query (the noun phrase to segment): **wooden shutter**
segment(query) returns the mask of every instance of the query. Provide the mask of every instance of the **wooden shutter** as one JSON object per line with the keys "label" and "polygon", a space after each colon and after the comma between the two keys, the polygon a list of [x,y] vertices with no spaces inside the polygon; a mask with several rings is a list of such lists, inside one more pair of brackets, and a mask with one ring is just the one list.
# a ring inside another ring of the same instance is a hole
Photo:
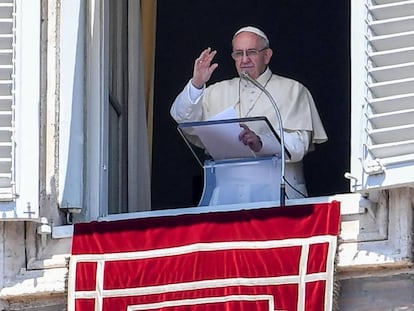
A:
{"label": "wooden shutter", "polygon": [[21,220],[39,220],[39,158],[40,104],[40,0],[0,0],[0,216],[2,220],[10,219]]}
{"label": "wooden shutter", "polygon": [[15,30],[15,10],[13,0],[8,1],[2,1],[0,4],[0,201],[10,201],[13,197],[13,187],[14,181],[13,174],[14,163],[13,159],[14,149],[13,138],[14,116],[13,112],[14,104],[14,83],[13,79],[14,75],[14,52],[15,40],[14,36]]}
{"label": "wooden shutter", "polygon": [[361,116],[352,116],[361,118],[361,127],[363,131],[360,141],[359,159],[362,170],[362,177],[357,183],[357,189],[386,188],[413,184],[414,180],[414,1],[380,0],[369,0],[363,8],[364,13],[359,16],[365,19],[364,27],[365,37],[363,64],[354,64],[352,68],[362,67],[364,71],[364,87],[363,98],[353,98],[353,108],[362,103]]}

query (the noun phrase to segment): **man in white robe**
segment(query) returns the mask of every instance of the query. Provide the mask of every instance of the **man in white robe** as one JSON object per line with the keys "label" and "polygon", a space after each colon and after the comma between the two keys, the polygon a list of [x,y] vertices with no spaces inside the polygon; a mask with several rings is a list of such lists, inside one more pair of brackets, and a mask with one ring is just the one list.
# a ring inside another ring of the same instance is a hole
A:
{"label": "man in white robe", "polygon": [[[283,126],[285,145],[292,157],[286,162],[285,177],[287,185],[286,193],[287,199],[300,198],[307,195],[302,162],[304,156],[313,149],[314,145],[325,142],[327,137],[312,97],[307,88],[297,81],[273,74],[268,66],[273,53],[266,35],[259,28],[248,26],[238,30],[233,37],[232,43],[233,49],[232,55],[239,77],[215,83],[207,87],[206,84],[219,64],[212,62],[217,51],[206,48],[195,61],[192,78],[174,101],[170,113],[177,123],[208,120],[229,107],[234,108],[239,118],[261,116],[266,116],[276,131],[279,129],[278,120],[275,109],[267,96],[261,90],[248,80],[241,77],[246,73],[262,85],[272,96],[280,111]],[[266,137],[261,136],[260,129],[243,128],[239,136],[240,140],[259,156],[271,153],[276,154],[281,152],[266,142]]]}

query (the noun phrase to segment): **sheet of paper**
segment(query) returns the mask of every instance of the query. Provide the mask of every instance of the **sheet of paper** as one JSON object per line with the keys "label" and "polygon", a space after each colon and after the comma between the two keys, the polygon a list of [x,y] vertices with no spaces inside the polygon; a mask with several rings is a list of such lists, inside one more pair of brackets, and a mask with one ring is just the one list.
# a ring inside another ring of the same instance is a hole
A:
{"label": "sheet of paper", "polygon": [[238,118],[236,111],[233,107],[229,107],[211,118],[208,120],[223,120],[234,119]]}
{"label": "sheet of paper", "polygon": [[[215,160],[219,160],[237,158],[248,158],[255,157],[255,153],[247,146],[240,141],[238,137],[242,129],[237,121],[233,123],[215,124],[200,126],[194,128],[194,132],[200,139],[208,152]],[[234,108],[229,108],[218,114],[209,120],[219,120],[234,119],[238,117]]]}

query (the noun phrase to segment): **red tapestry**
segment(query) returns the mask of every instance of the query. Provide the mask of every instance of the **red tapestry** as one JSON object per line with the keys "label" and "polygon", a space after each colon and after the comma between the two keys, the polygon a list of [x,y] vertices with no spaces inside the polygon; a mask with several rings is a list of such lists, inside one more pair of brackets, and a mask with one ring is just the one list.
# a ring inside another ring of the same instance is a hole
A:
{"label": "red tapestry", "polygon": [[210,212],[103,222],[75,224],[69,274],[68,311],[127,311],[146,310],[179,311],[190,310],[199,311],[252,310],[281,311],[326,311],[332,308],[334,260],[340,223],[340,204],[336,201],[332,203],[271,208]]}

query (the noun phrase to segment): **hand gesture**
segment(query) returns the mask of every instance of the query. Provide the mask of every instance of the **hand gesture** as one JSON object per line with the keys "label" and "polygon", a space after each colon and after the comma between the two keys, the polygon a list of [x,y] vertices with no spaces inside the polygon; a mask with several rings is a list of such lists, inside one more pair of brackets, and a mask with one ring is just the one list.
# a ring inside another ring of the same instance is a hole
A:
{"label": "hand gesture", "polygon": [[253,131],[249,129],[247,125],[243,124],[240,124],[240,127],[243,129],[239,135],[239,140],[245,145],[249,146],[252,151],[256,152],[260,151],[262,147],[262,142],[259,136]]}
{"label": "hand gesture", "polygon": [[205,49],[195,61],[194,65],[192,83],[196,88],[201,89],[204,85],[210,78],[215,69],[219,66],[216,62],[212,64],[212,61],[217,52],[216,49],[212,51],[210,47]]}

